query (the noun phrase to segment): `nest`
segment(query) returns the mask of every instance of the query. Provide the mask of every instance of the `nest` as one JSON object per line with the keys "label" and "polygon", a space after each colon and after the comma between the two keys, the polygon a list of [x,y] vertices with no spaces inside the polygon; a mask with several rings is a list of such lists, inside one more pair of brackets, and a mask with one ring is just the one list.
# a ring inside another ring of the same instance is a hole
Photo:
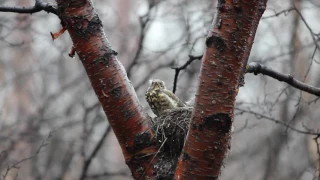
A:
{"label": "nest", "polygon": [[168,110],[161,114],[161,116],[155,118],[154,117],[152,126],[156,136],[157,141],[161,144],[162,148],[162,150],[171,155],[171,157],[175,157],[179,156],[183,147],[185,138],[187,134],[191,115],[192,111],[192,108],[175,108],[177,109],[172,109]]}
{"label": "nest", "polygon": [[168,110],[162,113],[160,117],[155,117],[152,121],[152,128],[155,133],[157,142],[160,148],[158,156],[162,159],[156,164],[154,166],[158,175],[156,179],[172,179],[178,159],[182,150],[187,133],[192,112],[192,107],[184,107],[182,108],[177,108]]}

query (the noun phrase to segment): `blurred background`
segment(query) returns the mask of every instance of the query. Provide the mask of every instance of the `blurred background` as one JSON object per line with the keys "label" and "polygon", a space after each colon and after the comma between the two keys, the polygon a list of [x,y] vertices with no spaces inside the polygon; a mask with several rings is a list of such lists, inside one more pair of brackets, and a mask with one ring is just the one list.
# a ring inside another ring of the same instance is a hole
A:
{"label": "blurred background", "polygon": [[[78,57],[72,58],[67,56],[73,44],[67,32],[53,42],[49,33],[59,31],[61,27],[59,19],[55,15],[42,12],[30,15],[0,12],[0,179],[46,180],[93,179],[131,179],[129,171],[125,164],[122,153],[91,86]],[[307,180],[317,178],[319,173],[319,159],[316,141],[308,132],[317,132],[320,127],[320,117],[319,102],[317,97],[300,91],[267,76],[249,74],[245,75],[245,86],[241,88],[237,100],[231,149],[221,174],[221,180],[245,179],[260,180],[284,180],[288,179]],[[206,35],[216,11],[217,0],[94,0],[94,5],[98,14],[101,19],[108,39],[119,54],[118,59],[123,63],[140,99],[146,110],[153,116],[144,98],[149,79],[155,78],[165,80],[168,89],[172,90],[175,71],[171,68],[180,66],[189,60],[189,55],[198,56],[203,54]],[[270,0],[259,26],[249,60],[261,63],[283,73],[292,74],[295,78],[320,88],[320,51],[319,47],[320,25],[320,0],[292,0],[284,1]],[[179,74],[176,94],[185,101],[194,96],[201,62],[196,60]],[[17,6],[32,6],[35,0],[0,0],[0,5]]]}

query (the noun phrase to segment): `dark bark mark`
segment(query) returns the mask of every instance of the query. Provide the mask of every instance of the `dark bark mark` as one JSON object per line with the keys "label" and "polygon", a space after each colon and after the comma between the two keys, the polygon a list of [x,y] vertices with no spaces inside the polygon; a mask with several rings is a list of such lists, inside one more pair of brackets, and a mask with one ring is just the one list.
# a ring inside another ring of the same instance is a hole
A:
{"label": "dark bark mark", "polygon": [[74,24],[73,28],[76,28],[77,30],[76,32],[78,33],[80,37],[85,38],[88,36],[85,34],[94,34],[98,32],[100,32],[100,27],[102,27],[102,23],[98,16],[99,15],[95,15],[91,20],[89,20],[84,17],[79,16],[77,17],[73,17]]}
{"label": "dark bark mark", "polygon": [[96,66],[98,66],[100,63],[106,66],[108,66],[108,60],[109,58],[104,55],[105,56],[99,57],[94,60],[93,61],[92,63]]}
{"label": "dark bark mark", "polygon": [[188,153],[184,152],[182,154],[182,160],[187,163],[191,165],[190,167],[191,169],[195,168],[196,165],[197,167],[197,163],[196,162]]}
{"label": "dark bark mark", "polygon": [[183,153],[183,161],[187,161],[191,160],[191,159],[188,153],[184,152]]}
{"label": "dark bark mark", "polygon": [[68,7],[73,7],[74,9],[81,8],[87,4],[88,3],[87,0],[68,0],[70,1],[62,0],[56,0],[58,7],[57,13],[59,17],[61,20],[61,24],[63,27],[67,27],[64,25],[67,25],[67,21],[65,21],[65,14],[66,14],[65,10],[68,9],[70,8]]}
{"label": "dark bark mark", "polygon": [[241,13],[242,11],[241,5],[240,7],[241,2],[240,1],[242,0],[233,0],[233,6],[236,12]]}
{"label": "dark bark mark", "polygon": [[244,76],[243,74],[239,79],[238,84],[238,88],[243,87],[245,85]]}
{"label": "dark bark mark", "polygon": [[214,128],[219,130],[225,133],[228,133],[230,129],[232,123],[231,118],[229,114],[221,113],[216,113],[218,114],[213,114],[206,117],[205,118],[203,125],[204,128],[210,129]]}
{"label": "dark bark mark", "polygon": [[103,26],[101,21],[97,14],[90,19],[90,21],[87,17],[78,15],[80,16],[65,16],[61,18],[61,22],[62,26],[69,29],[73,29],[77,34],[80,37],[84,39],[88,37],[87,34],[89,34],[93,35],[97,33],[100,33],[100,28]]}
{"label": "dark bark mark", "polygon": [[217,7],[220,11],[224,11],[226,9],[225,6],[225,0],[219,0],[218,3]]}
{"label": "dark bark mark", "polygon": [[220,86],[224,85],[223,84],[223,77],[220,75],[218,75],[217,80],[217,84]]}
{"label": "dark bark mark", "polygon": [[94,60],[93,61],[92,63],[96,66],[98,66],[100,63],[106,66],[106,68],[109,64],[108,59],[110,59],[113,54],[115,56],[119,53],[115,52],[117,51],[111,50],[110,51],[105,53],[102,57],[99,57]]}
{"label": "dark bark mark", "polygon": [[150,156],[153,156],[153,154],[138,154],[140,155],[133,156],[131,159],[126,161],[126,164],[130,167],[136,167],[134,173],[142,175],[140,174],[143,174],[145,172],[145,168],[142,166],[140,165],[144,162],[150,162]]}
{"label": "dark bark mark", "polygon": [[225,50],[226,46],[225,41],[217,34],[212,34],[211,36],[206,39],[206,46],[208,47],[212,47],[214,46],[218,51],[223,52]]}
{"label": "dark bark mark", "polygon": [[149,131],[146,131],[142,133],[135,136],[134,139],[134,143],[132,147],[126,147],[127,151],[133,154],[135,154],[135,153],[140,151],[140,150],[150,146],[152,143],[151,139],[151,135]]}
{"label": "dark bark mark", "polygon": [[136,149],[143,147],[145,147],[149,145],[150,143],[151,135],[149,131],[146,131],[142,133],[135,136],[134,139],[134,145]]}
{"label": "dark bark mark", "polygon": [[191,127],[193,130],[197,130],[198,129],[200,131],[202,131],[202,126],[195,124],[197,123],[193,123],[192,122]]}
{"label": "dark bark mark", "polygon": [[236,46],[237,44],[237,36],[236,32],[232,32],[230,36],[230,49],[234,51],[238,48]]}
{"label": "dark bark mark", "polygon": [[71,0],[67,1],[63,0],[57,0],[57,4],[59,5],[59,9],[64,8],[72,7],[75,8],[80,8],[84,6],[86,3],[87,5],[87,0]]}
{"label": "dark bark mark", "polygon": [[123,115],[125,118],[125,120],[128,120],[132,118],[133,116],[134,118],[135,112],[136,111],[130,110],[125,110],[127,111],[122,111]]}
{"label": "dark bark mark", "polygon": [[111,93],[113,97],[115,100],[119,100],[119,99],[121,96],[121,87],[117,87],[113,89],[112,89]]}
{"label": "dark bark mark", "polygon": [[259,13],[263,14],[266,8],[266,0],[259,0],[259,4],[258,7]]}

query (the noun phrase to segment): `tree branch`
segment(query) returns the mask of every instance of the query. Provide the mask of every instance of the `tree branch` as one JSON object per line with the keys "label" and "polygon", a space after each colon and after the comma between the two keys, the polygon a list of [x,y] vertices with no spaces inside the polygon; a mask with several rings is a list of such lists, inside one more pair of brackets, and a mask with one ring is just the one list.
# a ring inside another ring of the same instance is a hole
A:
{"label": "tree branch", "polygon": [[252,62],[248,65],[246,73],[254,73],[254,75],[261,74],[269,76],[280,81],[286,82],[288,84],[296,88],[314,95],[319,96],[320,96],[320,88],[315,87],[302,82],[294,78],[289,74],[285,74],[278,72],[277,72],[266,66],[259,64],[255,62]]}
{"label": "tree branch", "polygon": [[102,146],[105,139],[111,130],[111,126],[108,126],[105,131],[101,138],[98,142],[94,149],[87,159],[85,160],[82,172],[80,178],[80,180],[82,180],[86,178],[87,174],[87,172],[92,161],[94,157],[95,157],[99,150]]}
{"label": "tree branch", "polygon": [[131,175],[129,174],[125,171],[120,171],[118,172],[105,172],[98,174],[89,175],[84,179],[96,179],[109,177],[120,176],[128,177]]}
{"label": "tree branch", "polygon": [[292,126],[291,126],[283,121],[276,119],[273,118],[265,115],[261,113],[256,112],[251,110],[247,110],[240,108],[234,108],[240,112],[237,114],[241,115],[245,113],[253,115],[258,119],[264,119],[268,120],[277,124],[279,124],[291,130],[301,134],[309,135],[313,135],[320,136],[320,133],[312,131],[313,130],[306,130],[306,131],[298,129]]}
{"label": "tree branch", "polygon": [[128,78],[131,78],[132,71],[136,64],[137,66],[138,62],[138,61],[142,53],[143,49],[143,45],[145,38],[146,33],[148,30],[150,26],[148,25],[151,21],[150,22],[151,16],[151,9],[156,5],[152,3],[150,3],[148,11],[146,14],[146,15],[139,17],[140,27],[141,27],[139,37],[138,43],[138,47],[137,52],[136,52],[134,57],[127,69],[127,74]]}
{"label": "tree branch", "polygon": [[313,31],[309,25],[306,21],[305,19],[299,10],[294,6],[294,9],[300,17],[301,19],[304,23],[309,31],[311,35],[315,45],[317,48],[318,49],[320,49],[320,46],[319,46],[316,38],[315,37],[316,35]]}
{"label": "tree branch", "polygon": [[290,12],[296,9],[294,8],[288,8],[290,9],[286,9],[279,12],[275,12],[275,14],[273,15],[263,17],[260,19],[268,19],[273,17],[277,17],[282,14],[286,15],[285,16]]}
{"label": "tree branch", "polygon": [[195,60],[201,60],[203,56],[203,55],[196,56],[190,55],[189,56],[189,60],[183,65],[179,67],[172,67],[172,69],[175,69],[175,73],[173,87],[173,93],[175,93],[178,81],[178,78],[180,71],[185,69]]}
{"label": "tree branch", "polygon": [[38,148],[36,152],[32,155],[14,163],[13,165],[9,166],[8,166],[6,170],[2,176],[3,180],[5,180],[8,174],[11,169],[19,169],[21,164],[24,162],[34,158],[40,153],[42,149],[48,145],[48,140],[51,138],[52,134],[53,133],[49,132],[48,136],[44,139]]}
{"label": "tree branch", "polygon": [[[318,140],[320,136],[320,135],[317,135],[314,139],[314,140],[316,144],[317,149],[318,161],[318,165],[319,167],[318,168],[320,168],[320,144]],[[318,171],[318,179],[320,179],[320,170],[318,169],[317,168]]]}
{"label": "tree branch", "polygon": [[57,6],[50,3],[46,3],[39,0],[36,0],[35,3],[35,5],[31,7],[16,7],[0,6],[0,12],[11,12],[25,14],[30,14],[42,11],[46,11],[48,13],[52,13],[57,15]]}

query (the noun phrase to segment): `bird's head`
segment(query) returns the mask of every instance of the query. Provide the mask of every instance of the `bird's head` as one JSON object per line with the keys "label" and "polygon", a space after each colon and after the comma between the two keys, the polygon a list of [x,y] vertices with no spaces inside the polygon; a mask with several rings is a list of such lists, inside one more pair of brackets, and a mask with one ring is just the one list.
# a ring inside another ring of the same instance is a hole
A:
{"label": "bird's head", "polygon": [[149,81],[150,83],[150,88],[148,89],[153,90],[162,90],[166,89],[164,81],[158,79],[154,79]]}

